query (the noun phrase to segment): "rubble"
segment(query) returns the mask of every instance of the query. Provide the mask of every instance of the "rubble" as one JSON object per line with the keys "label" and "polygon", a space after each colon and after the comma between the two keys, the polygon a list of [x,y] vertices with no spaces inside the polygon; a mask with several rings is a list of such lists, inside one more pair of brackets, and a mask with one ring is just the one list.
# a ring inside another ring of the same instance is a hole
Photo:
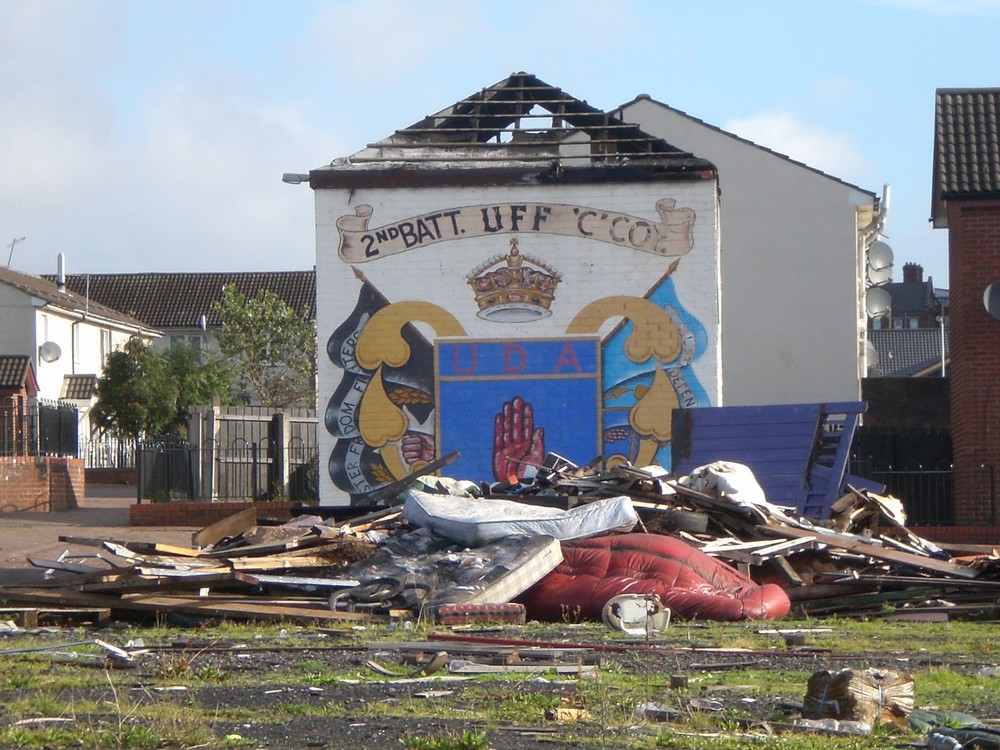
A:
{"label": "rubble", "polygon": [[[807,518],[792,508],[771,503],[747,466],[717,460],[679,478],[656,466],[579,467],[551,453],[532,479],[487,485],[426,475],[396,484],[381,506],[345,522],[329,522],[316,512],[280,526],[259,525],[251,508],[194,533],[191,547],[62,536],[63,542],[100,548],[97,555],[28,560],[48,573],[37,586],[0,586],[0,599],[10,611],[49,613],[58,608],[136,619],[178,615],[252,620],[378,622],[424,619],[447,624],[577,618],[601,620],[608,600],[623,594],[657,597],[658,630],[673,619],[781,618],[787,614],[885,617],[893,615],[955,617],[995,609],[1000,588],[998,557],[994,549],[946,550],[908,531],[900,500],[848,484],[825,518]],[[601,556],[621,547],[628,563],[617,568]],[[615,628],[647,629],[634,620],[622,625],[618,617]]]}

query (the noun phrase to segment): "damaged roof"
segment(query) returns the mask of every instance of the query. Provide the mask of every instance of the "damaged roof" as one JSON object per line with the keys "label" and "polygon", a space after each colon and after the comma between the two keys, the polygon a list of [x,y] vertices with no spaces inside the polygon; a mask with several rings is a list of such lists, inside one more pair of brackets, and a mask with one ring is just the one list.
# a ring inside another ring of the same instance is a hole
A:
{"label": "damaged roof", "polygon": [[949,88],[936,91],[932,216],[935,227],[947,227],[946,200],[956,198],[1000,198],[1000,88]]}
{"label": "damaged roof", "polygon": [[[702,178],[715,176],[714,165],[674,146],[527,73],[519,72],[403,129],[349,157],[335,160],[329,166],[310,171],[310,187],[359,187],[359,173],[378,172],[383,180],[386,170],[397,170],[413,175],[433,169],[435,183],[439,185],[443,171],[470,181],[484,168],[492,170],[490,180],[496,182],[498,170],[507,169],[522,176],[526,170],[538,173],[539,182],[578,179],[593,181],[604,180]],[[611,174],[606,167],[616,167]]]}

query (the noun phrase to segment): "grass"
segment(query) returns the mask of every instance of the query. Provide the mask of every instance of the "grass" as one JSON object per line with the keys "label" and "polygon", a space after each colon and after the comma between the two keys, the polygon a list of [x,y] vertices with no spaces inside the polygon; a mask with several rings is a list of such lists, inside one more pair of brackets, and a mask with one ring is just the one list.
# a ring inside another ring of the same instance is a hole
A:
{"label": "grass", "polygon": [[[383,626],[324,628],[320,639],[316,630],[290,625],[225,625],[212,629],[132,628],[115,635],[117,643],[140,638],[149,646],[190,641],[191,647],[164,651],[145,662],[140,676],[133,670],[104,671],[78,663],[60,663],[42,652],[7,655],[0,671],[0,747],[53,748],[238,747],[254,743],[217,727],[260,721],[260,709],[225,704],[211,710],[200,708],[190,695],[200,687],[261,689],[270,685],[291,689],[344,685],[360,678],[364,683],[393,682],[364,670],[362,656],[352,666],[335,667],[312,650],[337,645],[362,646],[370,642],[425,639],[429,628],[421,623],[407,632]],[[588,710],[589,719],[564,726],[561,737],[583,747],[613,746],[631,750],[696,747],[715,750],[736,748],[834,750],[907,744],[926,739],[918,733],[878,728],[874,737],[836,737],[783,731],[767,734],[750,710],[731,706],[721,713],[691,711],[690,700],[728,692],[759,701],[777,696],[800,702],[813,667],[806,657],[789,669],[687,669],[687,687],[670,688],[672,668],[645,668],[640,644],[631,671],[616,667],[613,659],[600,668],[600,679],[572,682],[558,691],[534,689],[535,675],[488,675],[463,684],[454,694],[427,699],[414,697],[415,688],[404,688],[354,703],[348,712],[337,689],[327,690],[319,699],[275,701],[267,705],[267,721],[279,722],[296,717],[378,717],[438,719],[481,727],[542,725],[547,710],[568,705]],[[806,644],[824,654],[872,654],[872,666],[909,671],[915,678],[916,705],[976,714],[979,708],[996,707],[996,677],[978,675],[972,664],[1000,662],[1000,633],[992,622],[918,623],[824,619],[810,619],[772,623],[674,623],[657,646],[706,649],[704,664],[727,660],[752,661],[755,654],[786,650],[783,635],[763,630],[806,629]],[[503,630],[495,635],[518,640],[618,643],[627,637],[595,623],[572,626],[531,625]],[[302,648],[299,657],[256,661],[252,670],[226,669],[208,657],[207,643],[224,645],[243,644],[258,649]],[[487,747],[484,732],[478,730],[402,738],[401,745],[412,750],[476,750]],[[663,725],[636,722],[632,710],[650,700],[680,712],[681,721]],[[189,694],[156,694],[156,687],[188,685]],[[17,647],[44,642],[44,637],[18,636]],[[772,730],[787,720],[772,716]],[[542,676],[551,681],[568,679],[551,673]]]}
{"label": "grass", "polygon": [[403,746],[409,750],[486,750],[489,746],[484,732],[467,730],[460,733],[449,734],[441,736],[429,737],[412,736],[403,739]]}

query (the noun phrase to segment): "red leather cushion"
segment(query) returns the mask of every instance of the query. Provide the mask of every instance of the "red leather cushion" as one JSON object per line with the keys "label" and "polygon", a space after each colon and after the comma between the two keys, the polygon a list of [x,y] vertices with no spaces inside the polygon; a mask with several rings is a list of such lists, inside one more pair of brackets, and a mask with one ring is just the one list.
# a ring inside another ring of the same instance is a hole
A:
{"label": "red leather cushion", "polygon": [[791,610],[787,593],[775,584],[759,585],[730,566],[673,537],[653,534],[621,534],[562,543],[564,561],[520,598],[530,618],[548,620],[600,619],[603,608],[609,599],[620,594],[657,594],[664,605],[670,608],[673,616],[686,619],[734,620],[749,619],[776,619],[784,616]]}

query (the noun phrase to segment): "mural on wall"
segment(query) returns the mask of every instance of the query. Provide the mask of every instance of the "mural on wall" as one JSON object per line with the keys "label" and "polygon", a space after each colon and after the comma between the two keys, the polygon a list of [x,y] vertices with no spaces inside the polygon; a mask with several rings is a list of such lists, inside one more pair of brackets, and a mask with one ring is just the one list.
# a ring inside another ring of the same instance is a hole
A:
{"label": "mural on wall", "polygon": [[[324,424],[336,441],[327,465],[332,481],[356,502],[455,449],[461,456],[447,469],[450,475],[482,482],[531,476],[549,450],[582,464],[602,457],[606,464],[669,465],[671,409],[710,403],[691,366],[708,344],[704,327],[680,305],[672,276],[693,245],[694,211],[665,198],[655,202],[659,223],[616,211],[553,203],[511,203],[448,208],[369,228],[374,209],[363,205],[337,220],[340,259],[351,265],[360,287],[354,308],[328,339],[326,354],[343,375],[327,406]],[[559,331],[545,325],[562,295],[571,294],[558,267],[520,249],[532,236],[545,234],[592,240],[671,259],[649,287],[637,290],[639,295],[613,294],[586,301]],[[501,240],[505,251],[466,268],[467,300],[388,300],[360,269],[363,264],[466,238],[478,238],[477,248]],[[490,326],[488,336],[469,334],[474,322]]]}

